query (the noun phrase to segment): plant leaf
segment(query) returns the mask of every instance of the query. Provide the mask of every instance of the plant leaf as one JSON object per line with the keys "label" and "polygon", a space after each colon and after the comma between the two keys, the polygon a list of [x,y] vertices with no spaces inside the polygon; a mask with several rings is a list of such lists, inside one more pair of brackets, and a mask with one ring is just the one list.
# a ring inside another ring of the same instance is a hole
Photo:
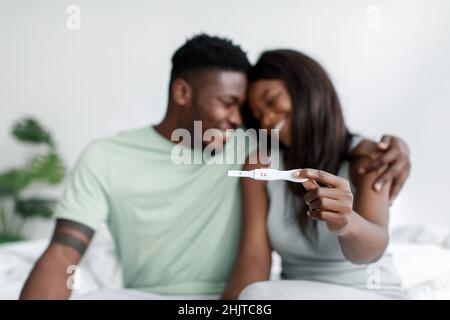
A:
{"label": "plant leaf", "polygon": [[56,184],[62,181],[66,171],[63,163],[61,159],[57,154],[52,152],[47,154],[39,155],[34,157],[29,165],[28,171],[33,179],[47,182],[51,184]]}
{"label": "plant leaf", "polygon": [[19,140],[28,143],[38,144],[42,143],[46,144],[51,147],[54,147],[54,144],[50,134],[47,130],[44,129],[38,121],[32,118],[26,118],[21,120],[15,124],[12,130],[12,135]]}
{"label": "plant leaf", "polygon": [[27,170],[10,170],[0,175],[0,196],[11,196],[16,195],[22,190],[29,185],[32,180],[32,178]]}
{"label": "plant leaf", "polygon": [[23,239],[25,238],[19,235],[9,234],[0,233],[0,244],[4,244],[10,242],[25,240]]}
{"label": "plant leaf", "polygon": [[30,198],[32,199],[17,200],[16,205],[16,210],[19,215],[25,218],[34,217],[41,217],[48,218],[52,216],[55,203],[55,201],[53,200],[34,198]]}

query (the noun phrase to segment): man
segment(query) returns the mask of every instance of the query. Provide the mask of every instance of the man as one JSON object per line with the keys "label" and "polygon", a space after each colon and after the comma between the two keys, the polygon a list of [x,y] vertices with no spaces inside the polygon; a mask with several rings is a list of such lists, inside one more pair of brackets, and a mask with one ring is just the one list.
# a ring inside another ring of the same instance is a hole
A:
{"label": "man", "polygon": [[[21,293],[21,298],[28,299],[53,298],[60,299],[70,297],[70,290],[66,285],[68,266],[78,264],[90,242],[93,235],[101,223],[107,222],[115,242],[118,257],[122,265],[125,287],[163,295],[189,295],[220,294],[224,288],[233,264],[239,239],[240,211],[240,199],[238,179],[226,179],[226,171],[240,169],[240,163],[218,165],[198,164],[180,165],[174,164],[172,134],[177,129],[186,129],[195,139],[184,143],[183,150],[201,153],[206,144],[195,135],[194,120],[202,121],[202,134],[209,129],[219,129],[213,143],[217,146],[225,143],[225,149],[232,147],[224,130],[240,127],[242,122],[239,110],[245,99],[247,83],[246,74],[250,65],[245,53],[230,41],[205,35],[198,35],[187,41],[173,56],[167,113],[160,124],[129,131],[94,142],[85,150],[72,174],[63,197],[56,210],[57,224],[50,244],[33,269]],[[368,162],[365,171],[374,170],[387,163],[390,167],[381,177],[381,183],[394,178],[397,193],[409,172],[408,150],[402,141],[394,137],[386,137],[383,156]],[[368,155],[375,154],[374,144],[366,143],[357,147],[355,152]]]}

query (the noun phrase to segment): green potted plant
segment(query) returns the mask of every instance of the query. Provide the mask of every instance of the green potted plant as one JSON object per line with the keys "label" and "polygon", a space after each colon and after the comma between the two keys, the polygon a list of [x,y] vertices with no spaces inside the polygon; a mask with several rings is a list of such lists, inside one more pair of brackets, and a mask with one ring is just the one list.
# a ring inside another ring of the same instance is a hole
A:
{"label": "green potted plant", "polygon": [[20,142],[36,147],[31,150],[29,157],[21,167],[12,168],[0,173],[0,244],[2,243],[24,239],[23,230],[23,225],[27,219],[35,217],[41,217],[48,218],[52,216],[55,203],[55,199],[39,197],[30,197],[25,194],[28,188],[34,183],[44,183],[50,185],[57,185],[62,181],[65,175],[65,166],[57,151],[51,135],[38,121],[32,118],[24,118],[16,123],[13,127],[11,133],[14,138]]}

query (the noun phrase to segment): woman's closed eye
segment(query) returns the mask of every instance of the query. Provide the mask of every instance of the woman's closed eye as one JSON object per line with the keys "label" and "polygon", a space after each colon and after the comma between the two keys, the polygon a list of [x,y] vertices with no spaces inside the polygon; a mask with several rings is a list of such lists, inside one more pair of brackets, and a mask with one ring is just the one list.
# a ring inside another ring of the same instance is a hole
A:
{"label": "woman's closed eye", "polygon": [[269,97],[266,99],[265,103],[268,107],[272,109],[272,108],[276,107],[276,103],[277,99],[278,98],[280,94],[276,94],[276,95]]}

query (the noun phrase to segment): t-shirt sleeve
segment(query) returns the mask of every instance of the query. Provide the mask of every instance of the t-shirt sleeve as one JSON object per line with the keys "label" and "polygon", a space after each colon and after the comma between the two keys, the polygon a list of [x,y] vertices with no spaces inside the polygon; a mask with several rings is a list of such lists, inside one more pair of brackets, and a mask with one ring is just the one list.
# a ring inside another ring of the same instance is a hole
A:
{"label": "t-shirt sleeve", "polygon": [[89,147],[85,149],[78,161],[68,180],[62,197],[57,204],[55,211],[55,217],[69,220],[83,224],[95,230],[97,230],[101,223],[106,221],[109,213],[107,193],[107,171],[105,159],[102,148],[99,144],[94,142]]}

